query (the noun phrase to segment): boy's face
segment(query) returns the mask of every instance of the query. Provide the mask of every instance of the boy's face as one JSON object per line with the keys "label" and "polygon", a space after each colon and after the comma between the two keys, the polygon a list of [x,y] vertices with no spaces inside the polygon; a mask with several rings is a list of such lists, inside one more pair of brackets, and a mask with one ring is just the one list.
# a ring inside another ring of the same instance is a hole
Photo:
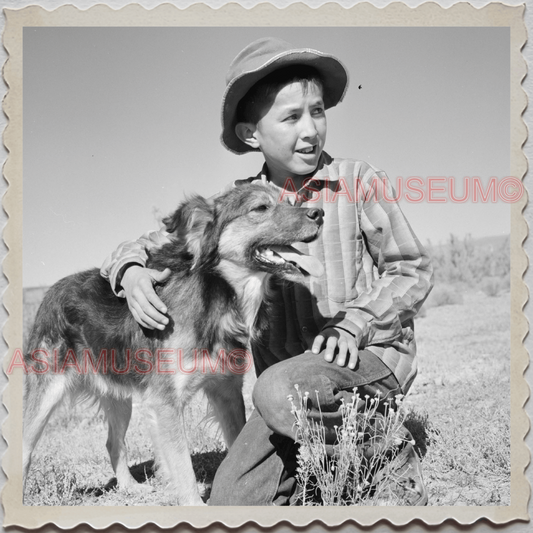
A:
{"label": "boy's face", "polygon": [[269,173],[270,180],[282,187],[288,178],[296,178],[313,174],[316,168],[326,140],[327,126],[322,93],[322,89],[314,83],[310,82],[305,93],[300,82],[294,82],[282,88],[278,93],[271,107],[258,122],[252,135],[265,158]]}

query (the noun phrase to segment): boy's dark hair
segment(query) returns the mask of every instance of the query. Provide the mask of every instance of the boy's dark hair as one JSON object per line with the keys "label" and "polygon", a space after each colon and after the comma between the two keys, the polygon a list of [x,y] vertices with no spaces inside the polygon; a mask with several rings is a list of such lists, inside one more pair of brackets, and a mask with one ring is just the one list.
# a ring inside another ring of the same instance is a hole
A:
{"label": "boy's dark hair", "polygon": [[305,65],[291,65],[274,71],[263,78],[254,85],[240,101],[237,107],[236,114],[237,122],[248,122],[256,125],[273,103],[278,93],[282,88],[291,83],[298,82],[302,83],[302,90],[306,95],[310,82],[318,85],[323,92],[324,84],[322,79],[317,70],[312,67]]}

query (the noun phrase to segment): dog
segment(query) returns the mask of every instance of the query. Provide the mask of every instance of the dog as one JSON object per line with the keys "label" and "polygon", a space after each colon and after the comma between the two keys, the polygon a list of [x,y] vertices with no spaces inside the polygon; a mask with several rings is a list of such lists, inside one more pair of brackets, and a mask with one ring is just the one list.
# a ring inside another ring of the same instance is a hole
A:
{"label": "dog", "polygon": [[149,255],[148,267],[160,270],[170,268],[171,276],[155,288],[167,307],[169,323],[163,331],[144,329],[133,319],[125,300],[115,296],[108,282],[94,269],[66,277],[51,287],[39,308],[24,357],[32,371],[26,375],[23,432],[23,477],[26,482],[34,448],[52,412],[66,395],[98,402],[108,421],[107,447],[120,490],[148,490],[130,475],[124,441],[132,410],[132,393],[139,393],[150,415],[157,467],[176,496],[179,505],[204,505],[196,484],[184,427],[183,410],[192,395],[201,389],[206,394],[229,448],[246,422],[242,394],[243,372],[251,366],[249,346],[268,325],[268,287],[273,278],[301,280],[302,276],[322,274],[323,267],[316,259],[300,253],[289,245],[299,242],[310,242],[318,237],[323,223],[323,210],[316,208],[301,208],[279,201],[279,191],[271,185],[251,182],[236,187],[210,200],[195,196],[181,204],[175,212],[163,220],[170,241]]}

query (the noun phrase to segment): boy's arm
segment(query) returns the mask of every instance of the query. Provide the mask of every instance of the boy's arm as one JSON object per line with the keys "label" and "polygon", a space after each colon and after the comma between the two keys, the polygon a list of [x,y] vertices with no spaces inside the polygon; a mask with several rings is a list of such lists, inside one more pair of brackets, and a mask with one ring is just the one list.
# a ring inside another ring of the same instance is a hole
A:
{"label": "boy's arm", "polygon": [[[390,199],[396,197],[386,176],[381,172],[372,176],[377,178],[377,198],[372,194],[367,194],[367,200],[361,202],[361,230],[365,237],[368,251],[377,270],[378,276],[372,283],[368,291],[359,295],[357,299],[326,324],[324,329],[334,328],[346,331],[354,337],[357,347],[375,344],[387,344],[401,337],[403,324],[414,317],[432,288],[433,280],[433,271],[429,256],[413,232],[398,204]],[[386,188],[386,200],[383,196],[382,186]],[[364,190],[368,192],[370,183],[366,183]]]}
{"label": "boy's arm", "polygon": [[168,234],[163,228],[159,230],[147,233],[136,241],[123,242],[105,261],[101,268],[100,274],[110,282],[111,288],[117,296],[126,298],[129,309],[136,321],[142,326],[149,329],[164,329],[169,319],[165,316],[167,309],[153,288],[154,283],[163,282],[170,274],[170,270],[166,269],[162,272],[144,267],[148,258],[147,251],[157,248],[169,241]]}
{"label": "boy's arm", "polygon": [[124,289],[121,285],[122,278],[128,266],[137,265],[144,267],[148,258],[147,251],[158,248],[170,241],[168,234],[163,228],[159,230],[148,232],[135,241],[128,241],[121,243],[113,253],[106,258],[100,270],[101,276],[108,280],[114,293],[120,297],[125,297]]}

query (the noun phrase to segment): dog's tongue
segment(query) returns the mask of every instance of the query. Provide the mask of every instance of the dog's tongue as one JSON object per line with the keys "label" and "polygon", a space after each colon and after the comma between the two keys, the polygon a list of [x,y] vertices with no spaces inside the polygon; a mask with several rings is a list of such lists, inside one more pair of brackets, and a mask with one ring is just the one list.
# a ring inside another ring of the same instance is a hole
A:
{"label": "dog's tongue", "polygon": [[303,253],[290,246],[284,246],[281,245],[277,246],[270,246],[270,249],[287,261],[294,263],[314,277],[320,277],[324,272],[324,268],[321,262],[316,258],[312,256],[303,254]]}

